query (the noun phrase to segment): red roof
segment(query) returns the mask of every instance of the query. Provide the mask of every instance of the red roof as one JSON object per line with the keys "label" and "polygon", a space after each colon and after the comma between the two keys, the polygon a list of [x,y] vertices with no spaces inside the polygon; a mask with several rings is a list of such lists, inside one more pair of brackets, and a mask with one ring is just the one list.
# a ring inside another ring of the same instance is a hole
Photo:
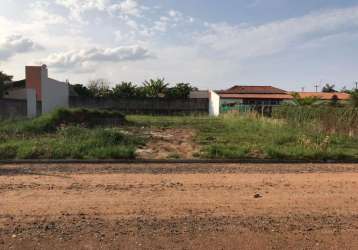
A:
{"label": "red roof", "polygon": [[270,86],[235,86],[225,91],[221,91],[218,93],[223,94],[268,94],[286,94],[288,93],[284,90]]}
{"label": "red roof", "polygon": [[301,98],[314,97],[318,98],[322,100],[332,100],[334,95],[335,96],[339,99],[337,100],[348,100],[350,99],[350,95],[346,93],[334,92],[330,93],[318,92],[298,92],[298,93]]}
{"label": "red roof", "polygon": [[291,95],[287,94],[229,94],[223,93],[225,94],[219,94],[221,98],[226,99],[270,99],[285,100],[289,100],[294,98]]}

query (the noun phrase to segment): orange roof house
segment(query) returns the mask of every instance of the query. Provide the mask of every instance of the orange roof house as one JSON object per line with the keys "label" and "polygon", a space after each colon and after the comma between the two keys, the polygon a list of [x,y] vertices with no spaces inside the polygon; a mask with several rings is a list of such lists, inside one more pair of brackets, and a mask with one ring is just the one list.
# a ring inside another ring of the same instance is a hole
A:
{"label": "orange roof house", "polygon": [[235,86],[227,90],[217,92],[224,103],[229,104],[233,102],[242,104],[247,105],[279,105],[284,101],[293,99],[292,95],[291,95],[286,91],[275,87],[269,86]]}
{"label": "orange roof house", "polygon": [[350,94],[347,93],[335,92],[328,93],[324,92],[297,92],[298,95],[302,98],[310,98],[315,97],[321,100],[331,100],[335,98],[337,98],[337,100],[345,101],[350,99]]}

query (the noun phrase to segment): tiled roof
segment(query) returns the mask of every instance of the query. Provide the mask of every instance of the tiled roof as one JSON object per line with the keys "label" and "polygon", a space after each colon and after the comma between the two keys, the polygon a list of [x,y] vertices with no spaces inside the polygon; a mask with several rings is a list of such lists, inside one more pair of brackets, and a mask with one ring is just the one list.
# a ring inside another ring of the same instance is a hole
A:
{"label": "tiled roof", "polygon": [[223,94],[268,94],[284,94],[288,93],[284,90],[270,86],[235,86],[225,91],[221,91],[218,93]]}
{"label": "tiled roof", "polygon": [[312,97],[316,97],[322,100],[330,100],[334,97],[332,96],[337,96],[338,100],[348,100],[350,99],[350,95],[346,93],[334,92],[330,93],[318,92],[298,92],[299,96],[302,98]]}
{"label": "tiled roof", "polygon": [[291,95],[287,94],[237,94],[223,93],[219,93],[220,97],[224,99],[272,99],[285,100],[289,100],[294,98]]}

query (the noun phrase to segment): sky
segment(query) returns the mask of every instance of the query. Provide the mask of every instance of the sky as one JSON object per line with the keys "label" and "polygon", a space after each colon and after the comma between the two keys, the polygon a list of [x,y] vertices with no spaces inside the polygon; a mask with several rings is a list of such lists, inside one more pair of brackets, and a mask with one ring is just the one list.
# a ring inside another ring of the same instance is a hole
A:
{"label": "sky", "polygon": [[0,71],[13,75],[18,79],[24,79],[25,65],[47,65],[52,78],[85,84],[91,79],[104,78],[109,80],[114,84],[124,81],[130,81],[140,84],[146,79],[163,77],[169,83],[189,82],[201,89],[225,89],[235,85],[271,85],[292,91],[314,91],[314,85],[322,86],[327,83],[335,84],[337,89],[354,87],[354,82],[358,80],[358,0],[169,0],[0,0]]}

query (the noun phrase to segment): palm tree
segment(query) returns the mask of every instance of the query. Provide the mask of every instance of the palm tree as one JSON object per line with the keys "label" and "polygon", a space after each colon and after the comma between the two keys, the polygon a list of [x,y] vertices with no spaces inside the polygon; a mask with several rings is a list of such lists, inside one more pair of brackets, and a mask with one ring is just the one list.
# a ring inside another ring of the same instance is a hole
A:
{"label": "palm tree", "polygon": [[323,87],[322,92],[329,93],[338,92],[335,90],[335,86],[334,84],[330,84],[328,83]]}
{"label": "palm tree", "polygon": [[131,82],[122,82],[121,84],[117,84],[113,89],[113,95],[114,97],[127,98],[134,97],[136,94],[136,90],[137,86]]}
{"label": "palm tree", "polygon": [[159,78],[155,80],[151,79],[148,81],[146,81],[143,83],[145,92],[147,97],[155,98],[160,97],[164,97],[166,91],[169,84],[166,84],[164,78],[161,79]]}

